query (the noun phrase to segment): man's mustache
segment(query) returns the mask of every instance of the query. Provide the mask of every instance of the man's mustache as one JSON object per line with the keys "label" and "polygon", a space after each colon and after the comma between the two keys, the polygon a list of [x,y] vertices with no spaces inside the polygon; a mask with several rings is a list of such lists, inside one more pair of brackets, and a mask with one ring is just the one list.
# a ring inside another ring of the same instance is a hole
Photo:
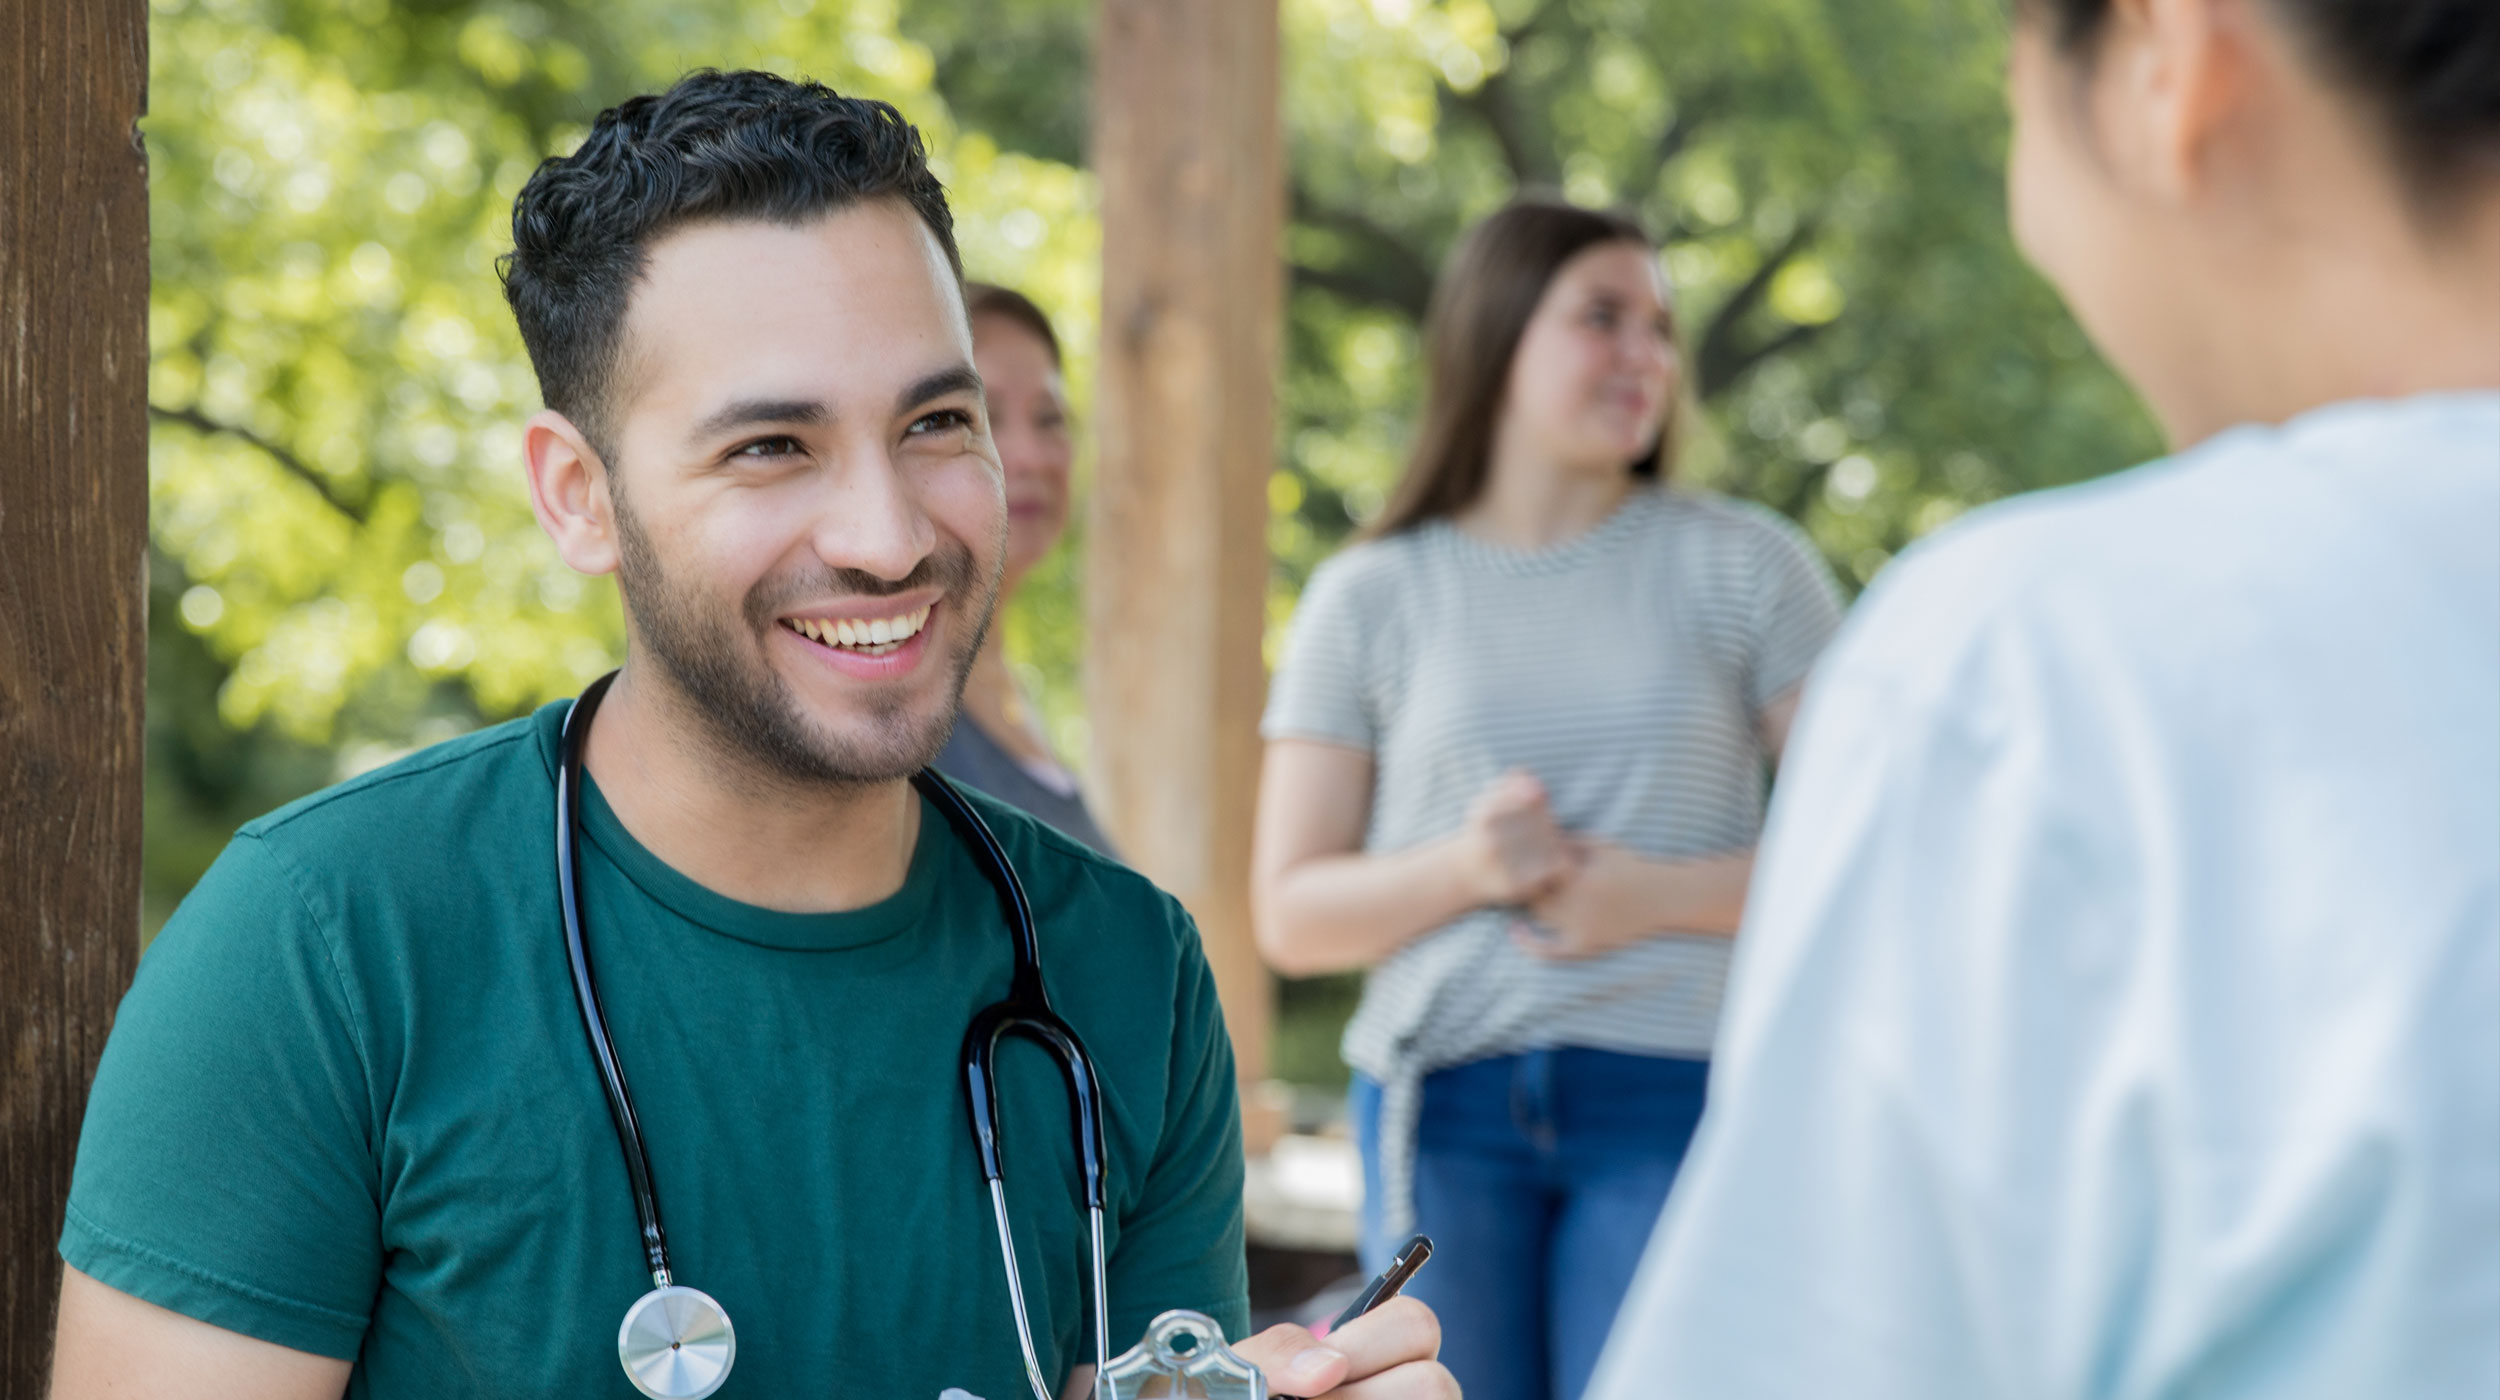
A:
{"label": "man's mustache", "polygon": [[749,623],[760,629],[771,625],[790,604],[836,596],[882,597],[933,588],[951,594],[966,590],[974,578],[975,566],[970,550],[958,542],[944,543],[903,578],[893,581],[863,570],[829,567],[766,580],[749,593],[746,610]]}

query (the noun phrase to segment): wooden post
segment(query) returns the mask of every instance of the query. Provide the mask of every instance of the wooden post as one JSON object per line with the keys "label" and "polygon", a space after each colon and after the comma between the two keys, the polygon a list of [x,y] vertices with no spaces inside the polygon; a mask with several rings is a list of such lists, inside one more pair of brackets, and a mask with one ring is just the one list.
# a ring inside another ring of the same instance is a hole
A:
{"label": "wooden post", "polygon": [[1088,678],[1093,780],[1114,837],[1137,867],[1181,898],[1199,922],[1246,1083],[1264,1078],[1273,987],[1252,943],[1248,912],[1248,842],[1259,753],[1256,724],[1264,693],[1262,638],[1268,570],[1266,485],[1272,462],[1273,381],[1279,341],[1283,199],[1276,0],[1101,0],[1097,52],[1095,149],[1104,225],[1098,457],[1088,541]]}
{"label": "wooden post", "polygon": [[0,1396],[44,1394],[58,1275],[56,1247],[85,1095],[115,1007],[138,961],[147,545],[148,202],[143,149],[136,131],[146,88],[146,0],[33,0],[0,7]]}

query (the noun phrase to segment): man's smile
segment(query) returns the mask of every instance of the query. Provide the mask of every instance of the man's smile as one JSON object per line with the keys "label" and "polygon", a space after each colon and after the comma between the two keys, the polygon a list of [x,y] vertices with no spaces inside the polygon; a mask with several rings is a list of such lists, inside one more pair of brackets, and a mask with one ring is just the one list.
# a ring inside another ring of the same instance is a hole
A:
{"label": "man's smile", "polygon": [[814,662],[852,680],[893,681],[915,674],[930,648],[933,620],[946,595],[939,590],[923,588],[889,596],[851,597],[780,615],[775,630],[783,633]]}
{"label": "man's smile", "polygon": [[921,632],[935,604],[926,604],[902,615],[871,617],[796,616],[778,619],[783,626],[821,645],[855,651],[868,656],[889,655]]}

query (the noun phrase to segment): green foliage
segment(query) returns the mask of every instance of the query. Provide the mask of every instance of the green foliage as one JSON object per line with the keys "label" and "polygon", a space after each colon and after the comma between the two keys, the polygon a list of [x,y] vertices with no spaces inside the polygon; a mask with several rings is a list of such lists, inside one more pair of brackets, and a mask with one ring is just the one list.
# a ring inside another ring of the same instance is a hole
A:
{"label": "green foliage", "polygon": [[[2011,246],[2003,218],[2002,0],[1281,0],[1292,220],[1285,241],[1292,269],[1274,491],[1275,619],[1285,619],[1302,579],[1380,500],[1398,472],[1421,387],[1416,330],[1438,266],[1461,230],[1524,188],[1634,209],[1659,236],[1684,319],[1689,387],[1704,408],[1684,448],[1689,478],[1764,501],[1804,522],[1848,582],[1860,584],[1905,544],[1972,505],[2021,490],[2075,480],[2151,455],[2158,445],[2132,397],[2089,353],[2080,332]],[[930,48],[965,121],[1064,157],[1090,98],[1086,75],[1071,61],[1013,67],[1011,52],[1076,53],[1092,20],[1087,0],[975,0],[907,16],[905,27]]]}
{"label": "green foliage", "polygon": [[1300,511],[1276,524],[1279,601],[1393,481],[1416,386],[1414,326],[1433,270],[1459,232],[1523,187],[1557,189],[1578,202],[1632,207],[1660,237],[1684,322],[1688,385],[1707,410],[1684,448],[1690,477],[1764,501],[1804,522],[1847,580],[1863,582],[1905,543],[1971,505],[2011,492],[2087,476],[2150,454],[2155,442],[2129,396],[2085,351],[2081,335],[2012,249],[2002,219],[2002,7],[1994,0],[1287,0],[1295,284],[1280,471],[1301,478]]}
{"label": "green foliage", "polygon": [[[972,272],[1024,288],[1055,314],[1080,411],[1090,399],[1099,234],[1082,154],[1090,119],[1092,0],[754,0],[155,0],[152,101],[155,586],[149,889],[158,917],[240,817],[423,738],[527,710],[611,665],[622,633],[609,587],[566,572],[539,535],[520,486],[516,433],[537,395],[492,274],[513,193],[541,157],[570,147],[599,107],[698,65],[771,67],[894,101],[928,132],[953,194]],[[1380,500],[1397,473],[1421,390],[1417,327],[1436,269],[1458,232],[1524,186],[1633,207],[1660,236],[1681,306],[1696,414],[1681,468],[1690,478],[1761,499],[1803,521],[1848,581],[1863,581],[1908,541],[1976,502],[2121,466],[2156,449],[2142,415],[2009,244],[2002,214],[2002,0],[1281,0],[1292,220],[1272,532],[1271,618],[1281,627],[1303,578]],[[1003,625],[1062,747],[1081,758],[1079,554],[1071,547],[1035,572]]]}

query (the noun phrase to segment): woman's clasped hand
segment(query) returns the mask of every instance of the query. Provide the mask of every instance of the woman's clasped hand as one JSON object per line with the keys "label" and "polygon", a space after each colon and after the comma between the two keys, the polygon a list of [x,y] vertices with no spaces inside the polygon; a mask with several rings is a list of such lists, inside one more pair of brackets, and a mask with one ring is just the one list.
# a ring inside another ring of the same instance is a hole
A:
{"label": "woman's clasped hand", "polygon": [[1621,845],[1568,830],[1556,819],[1544,784],[1524,769],[1512,769],[1486,786],[1471,803],[1455,851],[1462,857],[1480,904],[1515,909],[1510,932],[1520,948],[1541,957],[1567,959],[1592,957],[1623,948],[1654,934],[1657,926],[1658,886],[1672,875],[1673,863],[1647,861]]}

